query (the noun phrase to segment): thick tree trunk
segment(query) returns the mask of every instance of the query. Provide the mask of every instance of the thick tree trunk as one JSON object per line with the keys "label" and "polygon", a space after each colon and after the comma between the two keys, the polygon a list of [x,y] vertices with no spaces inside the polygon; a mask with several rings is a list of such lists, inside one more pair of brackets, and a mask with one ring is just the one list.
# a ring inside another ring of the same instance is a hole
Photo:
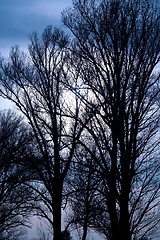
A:
{"label": "thick tree trunk", "polygon": [[111,230],[110,234],[111,236],[111,240],[115,240],[119,239],[119,228],[117,216],[116,205],[116,203],[113,195],[111,191],[110,196],[108,196],[108,209],[110,217]]}
{"label": "thick tree trunk", "polygon": [[53,240],[61,240],[61,205],[59,206],[57,205],[55,209],[54,207],[54,212],[53,216],[54,218],[53,223],[53,227],[54,233]]}
{"label": "thick tree trunk", "polygon": [[116,197],[116,185],[115,176],[115,172],[111,172],[110,174],[110,178],[109,185],[110,186],[108,196],[108,208],[110,219],[110,223],[111,227],[110,232],[111,240],[115,240],[119,239],[119,228],[117,212],[116,201],[117,200]]}
{"label": "thick tree trunk", "polygon": [[[128,209],[129,201],[130,185],[130,181],[128,175],[129,169],[126,163],[125,166],[126,167],[122,167],[122,174],[121,189],[120,206],[120,218],[119,222],[120,230],[120,239],[122,239],[131,240],[130,223],[129,211]],[[123,164],[121,165],[123,166]]]}
{"label": "thick tree trunk", "polygon": [[61,232],[61,211],[62,195],[62,188],[61,184],[58,184],[58,182],[55,186],[54,193],[53,210],[53,229],[54,233],[53,240],[60,240],[62,239]]}
{"label": "thick tree trunk", "polygon": [[129,221],[128,205],[125,199],[122,199],[121,207],[120,212],[120,228],[119,239],[122,239],[131,240],[130,226]]}
{"label": "thick tree trunk", "polygon": [[84,224],[83,229],[83,231],[82,240],[86,240],[87,236],[87,224]]}

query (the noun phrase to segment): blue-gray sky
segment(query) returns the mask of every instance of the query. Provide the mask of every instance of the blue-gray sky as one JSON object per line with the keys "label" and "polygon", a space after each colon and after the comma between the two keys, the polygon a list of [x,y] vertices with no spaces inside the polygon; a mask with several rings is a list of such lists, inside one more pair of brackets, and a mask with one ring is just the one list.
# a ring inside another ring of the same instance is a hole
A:
{"label": "blue-gray sky", "polygon": [[61,25],[61,11],[67,7],[72,5],[72,0],[0,0],[0,53],[3,55],[8,55],[9,50],[12,45],[19,44],[24,49],[28,44],[28,35],[34,31],[41,32],[46,26],[51,24],[56,25]]}
{"label": "blue-gray sky", "polygon": [[[51,24],[57,26],[61,25],[61,11],[67,7],[72,6],[72,0],[0,0],[0,55],[1,55],[7,58],[12,45],[18,44],[22,50],[26,50],[29,43],[28,37],[32,32],[36,31],[39,33],[41,33],[45,27]],[[5,100],[0,97],[0,109],[8,108],[9,107],[13,107],[9,101]]]}

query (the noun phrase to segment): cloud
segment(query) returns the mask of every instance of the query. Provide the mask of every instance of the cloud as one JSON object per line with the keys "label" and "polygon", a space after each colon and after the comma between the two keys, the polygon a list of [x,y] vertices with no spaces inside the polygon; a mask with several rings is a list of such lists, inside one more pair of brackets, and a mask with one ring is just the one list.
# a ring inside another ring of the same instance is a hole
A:
{"label": "cloud", "polygon": [[56,25],[61,25],[61,11],[68,6],[71,6],[72,0],[14,0],[1,0],[0,9],[0,52],[5,55],[8,48],[8,52],[11,45],[19,44],[20,45],[26,45],[28,40],[28,35],[34,31],[41,32],[46,26],[51,24]]}

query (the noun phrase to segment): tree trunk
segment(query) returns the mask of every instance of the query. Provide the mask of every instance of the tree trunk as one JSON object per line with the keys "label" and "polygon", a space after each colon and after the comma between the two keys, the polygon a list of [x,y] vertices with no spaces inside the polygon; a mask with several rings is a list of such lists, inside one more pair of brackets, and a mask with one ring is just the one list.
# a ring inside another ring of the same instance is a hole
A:
{"label": "tree trunk", "polygon": [[60,240],[62,239],[61,230],[61,211],[62,195],[62,188],[61,184],[55,184],[54,193],[53,210],[53,229],[54,233],[53,240]]}
{"label": "tree trunk", "polygon": [[129,219],[128,204],[125,199],[122,198],[122,200],[120,212],[120,228],[119,239],[122,239],[131,240],[131,236],[130,229]]}
{"label": "tree trunk", "polygon": [[115,240],[119,239],[119,228],[117,212],[116,205],[116,184],[115,175],[116,171],[114,169],[113,173],[112,170],[110,174],[109,186],[108,201],[108,208],[110,219],[110,223],[111,227],[110,232],[111,240]]}
{"label": "tree trunk", "polygon": [[84,224],[83,229],[83,231],[82,240],[86,240],[87,234],[87,224]]}
{"label": "tree trunk", "polygon": [[128,208],[129,200],[129,196],[130,188],[129,179],[127,173],[127,169],[125,169],[123,174],[122,175],[121,189],[120,206],[120,223],[119,221],[120,229],[120,234],[119,232],[120,239],[132,240],[131,239],[130,225],[129,212]]}
{"label": "tree trunk", "polygon": [[117,171],[117,141],[116,124],[115,126],[113,125],[112,133],[113,139],[113,146],[111,156],[111,167],[110,174],[108,180],[109,191],[108,196],[108,209],[110,218],[111,230],[111,240],[115,240],[119,239],[119,228],[117,210],[116,204],[117,200],[117,196],[116,181],[117,175],[116,177]]}
{"label": "tree trunk", "polygon": [[122,239],[131,240],[130,226],[129,221],[129,217],[128,208],[127,210],[126,206],[121,206],[120,215],[120,231],[119,235],[120,233],[119,237],[120,235],[119,239]]}
{"label": "tree trunk", "polygon": [[110,217],[111,231],[110,229],[111,240],[115,240],[119,239],[119,231],[118,222],[116,208],[116,203],[114,197],[112,193],[112,191],[111,191],[108,197],[108,209]]}

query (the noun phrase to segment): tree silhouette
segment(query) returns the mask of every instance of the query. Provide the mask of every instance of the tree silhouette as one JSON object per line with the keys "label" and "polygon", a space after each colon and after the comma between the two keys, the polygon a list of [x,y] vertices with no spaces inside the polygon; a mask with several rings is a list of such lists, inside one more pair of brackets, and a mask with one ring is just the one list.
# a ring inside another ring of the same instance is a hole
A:
{"label": "tree silhouette", "polygon": [[25,185],[25,181],[28,181],[26,170],[20,163],[23,158],[29,158],[30,144],[32,141],[32,137],[30,132],[27,126],[22,120],[23,119],[13,111],[10,110],[6,111],[0,111],[0,153],[1,151],[0,160],[0,239],[10,239],[8,240],[21,239],[22,237],[22,231],[24,227],[29,227],[29,217],[31,214],[32,208],[32,204],[31,204],[33,197],[31,189]]}
{"label": "tree silhouette", "polygon": [[[66,206],[69,200],[73,213],[71,221],[83,228],[83,240],[86,239],[88,228],[92,228],[111,240],[124,239],[143,239],[157,234],[159,223],[159,200],[160,196],[159,181],[159,124],[160,116],[159,112],[160,86],[159,82],[160,38],[160,4],[147,0],[73,0],[73,8],[65,10],[62,15],[63,23],[72,31],[70,37],[59,29],[48,26],[44,31],[41,38],[35,33],[30,36],[29,54],[22,53],[17,46],[13,47],[8,60],[1,58],[0,65],[0,94],[15,104],[28,122],[34,134],[32,148],[28,153],[30,157],[18,158],[17,163],[24,166],[25,170],[30,170],[30,174],[26,176],[28,180],[25,184],[27,190],[34,191],[34,208],[38,216],[44,217],[50,223],[54,240],[62,240],[61,227],[61,209]],[[79,201],[81,208],[77,208]]]}
{"label": "tree silhouette", "polygon": [[[66,88],[67,82],[71,79],[73,74],[69,64],[69,53],[66,49],[68,42],[67,36],[59,29],[54,29],[50,26],[44,30],[41,38],[35,33],[30,36],[29,55],[27,56],[19,50],[17,46],[12,49],[9,62],[1,61],[1,69],[3,73],[1,77],[1,82],[3,86],[1,90],[2,95],[14,102],[27,119],[33,131],[38,144],[39,156],[32,166],[37,174],[37,177],[31,186],[35,191],[37,198],[37,205],[36,209],[38,215],[47,219],[54,231],[54,240],[61,240],[61,212],[63,189],[63,184],[71,163],[76,145],[83,127],[79,127],[78,120],[80,113],[80,109],[78,108],[79,102],[73,99],[74,96],[70,90]],[[77,77],[74,75],[74,79]]]}
{"label": "tree silhouette", "polygon": [[[156,5],[155,1],[132,1],[113,0],[91,1],[75,0],[72,8],[63,12],[63,22],[71,31],[74,37],[73,44],[73,53],[81,65],[81,87],[79,90],[79,98],[83,100],[88,110],[88,115],[92,115],[90,122],[85,126],[89,136],[84,137],[81,142],[82,146],[87,150],[99,166],[99,170],[105,183],[104,193],[106,201],[106,208],[108,212],[110,229],[108,226],[108,221],[106,221],[106,229],[108,228],[110,232],[108,238],[113,240],[120,239],[130,239],[133,237],[153,234],[152,230],[159,223],[158,210],[159,186],[158,182],[159,166],[158,153],[159,155],[159,108],[158,103],[160,95],[159,86],[159,71],[157,67],[159,62],[160,50],[160,28],[159,3]],[[96,145],[96,151],[92,153],[92,145]]]}

